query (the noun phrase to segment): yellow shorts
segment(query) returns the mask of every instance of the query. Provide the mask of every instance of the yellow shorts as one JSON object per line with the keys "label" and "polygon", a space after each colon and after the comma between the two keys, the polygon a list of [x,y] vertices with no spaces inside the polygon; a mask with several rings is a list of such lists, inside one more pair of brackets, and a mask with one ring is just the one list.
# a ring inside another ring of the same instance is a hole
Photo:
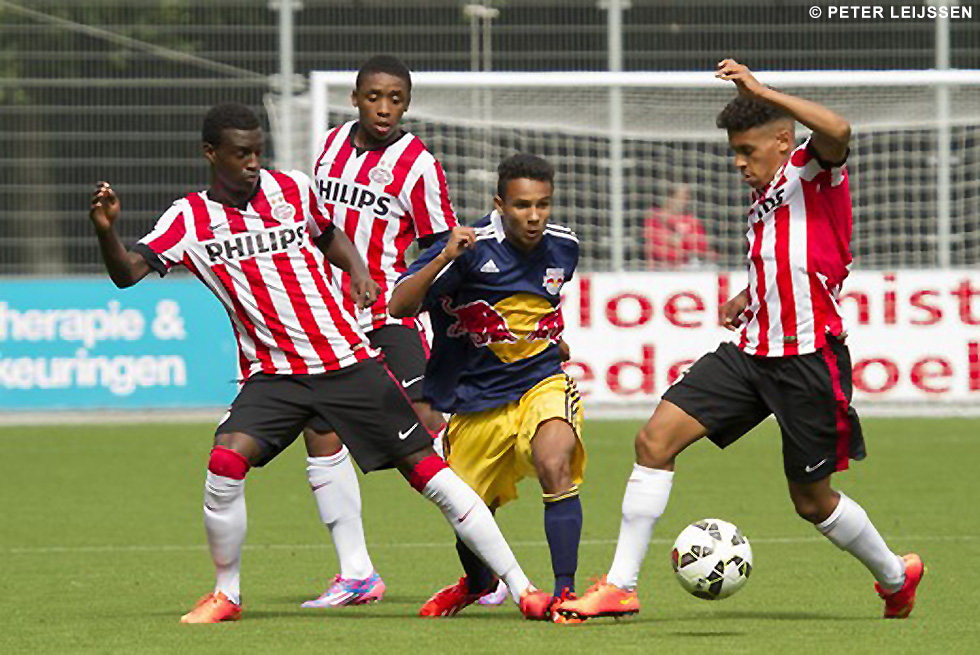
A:
{"label": "yellow shorts", "polygon": [[448,448],[447,460],[451,468],[491,506],[498,507],[518,497],[516,483],[528,475],[536,476],[531,447],[531,442],[541,424],[550,419],[564,419],[573,429],[578,441],[570,464],[575,485],[581,484],[586,464],[586,456],[582,438],[582,425],[583,415],[580,396],[573,380],[565,374],[559,374],[545,379],[529,390],[517,401],[485,411],[455,414],[450,420],[446,437]]}

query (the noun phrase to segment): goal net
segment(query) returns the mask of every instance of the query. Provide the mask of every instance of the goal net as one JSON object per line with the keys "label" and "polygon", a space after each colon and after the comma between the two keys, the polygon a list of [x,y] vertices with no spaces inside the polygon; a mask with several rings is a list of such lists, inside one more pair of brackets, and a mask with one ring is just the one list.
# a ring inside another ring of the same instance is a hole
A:
{"label": "goal net", "polygon": [[[420,137],[443,163],[454,204],[462,221],[472,223],[490,210],[497,163],[518,151],[539,154],[555,164],[558,175],[554,219],[576,230],[582,243],[582,270],[642,270],[702,267],[740,268],[744,261],[744,213],[749,193],[733,167],[725,133],[715,127],[716,114],[736,94],[733,86],[702,73],[415,73],[411,106],[402,123]],[[856,268],[918,268],[972,266],[980,262],[980,71],[820,71],[759,73],[762,82],[823,103],[852,121],[854,135],[849,163],[855,214],[853,244]],[[293,99],[292,165],[309,170],[328,127],[356,117],[350,99],[354,72],[316,72],[311,75],[309,94]],[[665,211],[697,217],[691,224],[703,232],[702,243],[684,257],[665,258],[655,227],[655,217]],[[268,106],[280,141],[287,139],[280,128],[280,108],[273,100]],[[798,125],[797,138],[804,138],[807,129]]]}

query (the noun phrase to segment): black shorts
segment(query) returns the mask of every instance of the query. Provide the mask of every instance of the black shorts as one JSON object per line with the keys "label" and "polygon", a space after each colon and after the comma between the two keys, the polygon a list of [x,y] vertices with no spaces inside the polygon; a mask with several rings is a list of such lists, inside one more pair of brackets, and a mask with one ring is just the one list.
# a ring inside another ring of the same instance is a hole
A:
{"label": "black shorts", "polygon": [[323,420],[335,427],[338,434],[364,472],[391,467],[401,458],[432,445],[433,437],[419,418],[401,386],[379,360],[373,358],[333,372],[314,375],[278,375],[256,374],[248,379],[233,402],[228,414],[216,430],[216,434],[242,432],[256,439],[264,449],[258,466],[270,461],[294,441],[305,426],[316,420]]}
{"label": "black shorts", "polygon": [[734,442],[771,414],[775,416],[782,433],[784,467],[787,478],[795,482],[813,482],[848,468],[849,459],[861,460],[867,455],[858,414],[851,405],[852,377],[850,356],[846,344],[828,335],[825,346],[813,354],[768,358],[745,354],[732,343],[724,343],[695,362],[681,378],[663,394],[663,398],[676,405],[707,428],[709,439],[722,448]]}
{"label": "black shorts", "polygon": [[[381,352],[381,360],[403,388],[411,401],[416,402],[422,399],[423,378],[427,362],[427,347],[419,330],[413,327],[397,325],[386,325],[367,333],[370,345]],[[306,426],[319,433],[335,431],[334,425],[322,417],[316,417]]]}

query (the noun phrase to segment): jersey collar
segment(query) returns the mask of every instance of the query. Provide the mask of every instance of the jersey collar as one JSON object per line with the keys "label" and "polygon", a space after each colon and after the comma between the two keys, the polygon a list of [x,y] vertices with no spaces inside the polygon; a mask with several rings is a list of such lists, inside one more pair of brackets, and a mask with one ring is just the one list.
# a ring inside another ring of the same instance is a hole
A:
{"label": "jersey collar", "polygon": [[497,210],[493,210],[490,215],[490,226],[493,228],[494,236],[498,242],[503,242],[506,236],[502,222],[502,218]]}
{"label": "jersey collar", "polygon": [[359,131],[360,127],[359,121],[355,120],[350,122],[352,125],[348,137],[350,147],[359,155],[367,152],[384,151],[388,148],[404,138],[408,132],[399,126],[400,134],[387,144],[372,148],[363,148],[355,144],[355,134]]}

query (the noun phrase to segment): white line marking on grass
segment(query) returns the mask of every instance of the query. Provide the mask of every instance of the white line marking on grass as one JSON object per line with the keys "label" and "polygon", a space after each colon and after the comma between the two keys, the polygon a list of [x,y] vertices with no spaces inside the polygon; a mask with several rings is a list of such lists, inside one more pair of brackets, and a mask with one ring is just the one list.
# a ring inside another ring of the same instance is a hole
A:
{"label": "white line marking on grass", "polygon": [[[206,550],[206,545],[161,545],[113,545],[91,546],[38,546],[8,547],[0,549],[0,553],[32,555],[37,554],[110,553],[169,552],[199,551]],[[971,541],[980,540],[980,535],[936,535],[920,536],[892,535],[885,538],[890,541],[907,542],[928,542]],[[443,541],[434,542],[372,543],[368,547],[377,550],[386,550],[444,548],[451,548],[454,542],[448,538]],[[332,543],[327,542],[318,544],[253,544],[244,546],[244,550],[308,550],[333,549]],[[827,539],[823,537],[776,537],[750,539],[751,544],[801,544],[823,542]],[[543,540],[532,541],[509,541],[511,547],[547,547],[547,542]],[[615,539],[602,539],[598,540],[581,540],[580,546],[605,546],[617,544]],[[650,543],[660,545],[673,543],[671,539],[653,538]]]}

